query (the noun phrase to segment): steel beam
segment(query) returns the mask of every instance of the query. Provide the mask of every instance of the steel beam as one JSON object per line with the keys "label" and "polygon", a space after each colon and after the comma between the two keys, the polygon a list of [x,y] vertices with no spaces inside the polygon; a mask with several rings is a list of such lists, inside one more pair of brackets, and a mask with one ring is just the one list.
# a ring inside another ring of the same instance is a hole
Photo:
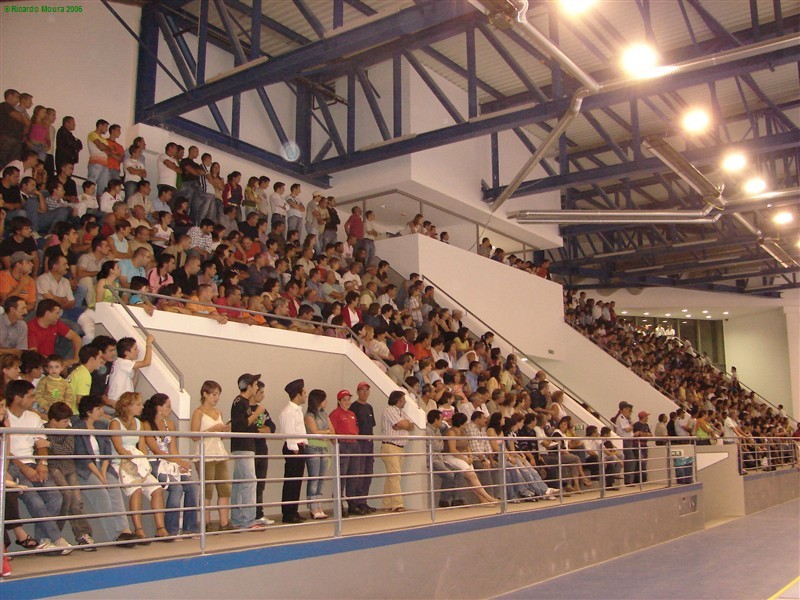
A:
{"label": "steel beam", "polygon": [[400,30],[409,38],[424,30],[438,27],[455,18],[476,12],[468,3],[443,0],[434,2],[424,2],[381,19],[338,33],[267,61],[253,61],[250,65],[218,77],[188,92],[165,100],[150,108],[147,118],[161,120],[185,113],[217,100],[261,86],[265,86],[302,76],[308,71],[325,67],[329,62],[339,60],[343,56],[364,52],[395,38]]}

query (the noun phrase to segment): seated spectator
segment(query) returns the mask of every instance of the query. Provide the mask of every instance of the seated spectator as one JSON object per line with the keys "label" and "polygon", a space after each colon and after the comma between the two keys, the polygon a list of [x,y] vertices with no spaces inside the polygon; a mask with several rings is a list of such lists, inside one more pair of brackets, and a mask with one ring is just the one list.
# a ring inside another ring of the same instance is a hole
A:
{"label": "seated spectator", "polygon": [[56,338],[63,338],[72,343],[71,357],[64,361],[66,365],[74,364],[78,359],[78,354],[82,344],[80,337],[61,320],[62,309],[56,301],[51,299],[42,299],[36,309],[36,318],[31,320],[28,324],[28,346],[30,350],[35,350],[44,355],[48,356],[56,353]]}
{"label": "seated spectator", "polygon": [[[177,438],[169,433],[176,431],[176,426],[170,418],[172,411],[170,399],[167,395],[158,393],[153,395],[144,405],[141,418],[144,431],[159,431],[165,434],[145,438],[147,447],[155,458],[151,462],[151,472],[167,489],[166,511],[164,518],[165,527],[171,537],[181,534],[181,521],[183,534],[193,535],[200,532],[197,513],[197,485],[191,479],[191,465],[187,460],[174,456],[179,454]],[[166,454],[169,458],[157,458]]]}
{"label": "seated spectator", "polygon": [[[61,515],[71,517],[69,523],[78,546],[83,546],[83,550],[92,552],[97,550],[92,537],[92,527],[84,516],[84,509],[81,492],[79,485],[75,460],[71,458],[61,459],[57,456],[72,456],[76,454],[74,436],[53,434],[46,435],[49,443],[49,472],[54,483],[61,488],[60,492],[62,497]],[[57,401],[51,404],[48,410],[46,427],[55,430],[69,428],[73,415],[73,408],[65,403]],[[63,531],[65,521],[58,521],[59,530]],[[63,489],[68,487],[72,489]]]}
{"label": "seated spectator", "polygon": [[469,440],[463,439],[455,439],[455,437],[467,435],[461,430],[468,420],[465,415],[459,413],[452,416],[452,426],[445,432],[446,444],[443,460],[446,465],[464,477],[470,487],[469,490],[475,494],[481,504],[497,502],[497,500],[485,491],[475,472]]}
{"label": "seated spectator", "polygon": [[120,273],[120,286],[125,288],[130,287],[130,281],[135,277],[147,278],[146,268],[152,254],[145,248],[140,248],[135,251],[130,259],[124,259],[119,261],[118,265]]}
{"label": "seated spectator", "polygon": [[[69,554],[73,549],[60,532],[55,520],[60,516],[62,497],[56,490],[40,490],[36,488],[54,488],[55,484],[49,473],[48,448],[44,433],[40,434],[18,434],[10,436],[9,446],[7,450],[10,461],[8,468],[9,475],[21,485],[28,487],[20,497],[32,518],[39,519],[35,524],[35,536],[38,542],[37,550],[60,549],[62,554]],[[5,390],[5,397],[8,404],[8,423],[10,427],[39,429],[45,424],[38,415],[31,410],[34,402],[34,386],[27,381],[17,380],[9,383]]]}
{"label": "seated spectator", "polygon": [[197,292],[188,299],[191,301],[186,304],[186,309],[196,316],[201,316],[213,319],[222,324],[226,323],[228,319],[227,315],[220,314],[217,308],[209,305],[212,301],[213,288],[208,284],[202,284],[197,287]]}
{"label": "seated spectator", "polygon": [[142,496],[146,495],[150,501],[156,526],[156,537],[168,537],[169,534],[165,528],[163,490],[152,473],[149,461],[145,458],[146,448],[146,437],[138,434],[142,427],[139,417],[143,408],[140,394],[127,390],[118,399],[116,403],[117,416],[110,422],[109,430],[131,432],[121,436],[111,436],[114,454],[120,457],[113,460],[113,466],[120,475],[120,481],[124,486],[123,491],[129,500],[129,508],[134,526],[134,539],[140,544],[145,545],[149,543],[144,532],[141,512],[142,508]]}
{"label": "seated spectator", "polygon": [[155,293],[161,293],[158,291],[165,286],[175,282],[171,274],[175,268],[176,262],[175,257],[169,254],[163,254],[158,258],[156,266],[149,271],[147,278],[150,292]]}
{"label": "seated spectator", "polygon": [[[61,308],[65,316],[76,321],[85,308],[76,305],[76,300],[70,282],[65,276],[68,271],[67,258],[61,255],[51,257],[47,262],[48,271],[36,279],[37,296],[39,300],[48,299],[56,302]],[[85,296],[85,292],[81,293],[81,302]]]}
{"label": "seated spectator", "polygon": [[35,392],[36,403],[40,416],[47,421],[50,407],[57,402],[65,404],[69,407],[73,415],[78,415],[76,400],[69,383],[62,375],[64,368],[64,361],[61,356],[54,354],[47,357],[46,362],[46,375],[40,379]]}
{"label": "seated spectator", "polygon": [[11,257],[16,253],[20,253],[31,256],[33,265],[31,272],[35,274],[39,272],[39,263],[38,248],[35,240],[33,237],[33,231],[30,219],[24,216],[17,216],[10,219],[8,223],[8,236],[0,244],[0,256],[4,270],[12,268]]}
{"label": "seated spectator", "polygon": [[34,264],[34,257],[21,251],[16,251],[9,257],[10,263],[10,269],[0,271],[0,302],[11,296],[17,296],[24,300],[29,311],[33,310],[37,302],[36,284],[31,276]]}
{"label": "seated spectator", "polygon": [[0,316],[0,354],[13,354],[17,355],[22,351],[28,349],[28,328],[25,320],[25,316],[28,312],[27,303],[19,296],[12,295],[5,298],[3,304],[4,314]]}

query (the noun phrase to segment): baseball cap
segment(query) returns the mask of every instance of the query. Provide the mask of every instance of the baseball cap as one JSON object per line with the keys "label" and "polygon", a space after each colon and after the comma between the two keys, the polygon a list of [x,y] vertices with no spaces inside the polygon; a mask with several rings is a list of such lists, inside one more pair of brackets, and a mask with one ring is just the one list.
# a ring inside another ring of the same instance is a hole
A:
{"label": "baseball cap", "polygon": [[10,257],[10,262],[12,265],[18,262],[27,261],[33,261],[33,256],[22,251],[17,251],[12,253]]}
{"label": "baseball cap", "polygon": [[339,391],[337,395],[337,400],[341,400],[343,398],[348,396],[352,398],[352,394],[348,391],[350,390],[342,389],[344,390]]}
{"label": "baseball cap", "polygon": [[240,391],[244,391],[249,387],[256,381],[261,379],[261,374],[255,374],[245,373],[240,376],[238,380],[238,387]]}
{"label": "baseball cap", "polygon": [[365,388],[369,389],[372,387],[366,382],[363,381],[359,383],[357,387],[357,390],[360,390]]}
{"label": "baseball cap", "polygon": [[638,414],[638,418],[640,419],[649,416],[650,413],[649,413],[645,411],[640,411]]}
{"label": "baseball cap", "polygon": [[302,391],[305,386],[303,379],[297,379],[288,383],[284,388],[290,399],[292,399],[302,392]]}
{"label": "baseball cap", "polygon": [[619,405],[619,409],[621,410],[627,408],[634,408],[632,407],[634,406],[629,403],[625,402],[621,402]]}

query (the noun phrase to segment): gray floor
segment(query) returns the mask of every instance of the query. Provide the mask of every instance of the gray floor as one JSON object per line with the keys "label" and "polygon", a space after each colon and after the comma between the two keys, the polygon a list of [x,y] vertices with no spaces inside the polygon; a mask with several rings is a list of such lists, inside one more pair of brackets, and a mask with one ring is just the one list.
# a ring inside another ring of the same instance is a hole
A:
{"label": "gray floor", "polygon": [[[610,599],[691,598],[704,599],[766,599],[772,597],[800,575],[800,499],[737,520],[592,567],[502,595],[502,599],[541,599],[558,598],[602,600]],[[791,587],[779,596],[791,599],[796,592]]]}

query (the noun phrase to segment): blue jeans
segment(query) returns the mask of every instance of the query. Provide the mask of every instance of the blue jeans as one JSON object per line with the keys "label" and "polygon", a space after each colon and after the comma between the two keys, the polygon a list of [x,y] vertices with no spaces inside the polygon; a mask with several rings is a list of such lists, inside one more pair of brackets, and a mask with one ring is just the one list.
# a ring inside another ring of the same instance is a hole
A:
{"label": "blue jeans", "polygon": [[308,505],[310,510],[321,510],[320,503],[323,496],[323,489],[325,481],[323,478],[327,474],[329,456],[326,448],[309,445],[306,448],[306,465],[309,479],[307,481],[307,493]]}
{"label": "blue jeans", "polygon": [[340,476],[342,483],[342,498],[346,498],[349,508],[351,508],[364,503],[360,500],[351,500],[359,495],[360,483],[360,477],[363,473],[364,465],[363,457],[355,455],[359,453],[359,446],[358,442],[343,442],[339,444],[339,458]]}
{"label": "blue jeans", "polygon": [[80,483],[84,486],[81,491],[85,502],[86,515],[89,516],[93,513],[105,514],[114,513],[120,513],[113,516],[102,517],[96,520],[92,520],[94,533],[98,533],[97,522],[105,533],[105,537],[95,536],[97,541],[114,541],[122,531],[129,530],[125,503],[121,489],[115,486],[120,484],[117,476],[110,470],[106,472],[107,487],[94,474],[90,473],[89,478],[79,477]]}
{"label": "blue jeans", "polygon": [[356,496],[362,496],[362,498],[356,500],[356,504],[361,505],[366,505],[371,483],[374,470],[374,444],[372,440],[358,439],[358,452],[364,456],[360,456],[362,469],[361,471],[362,477],[358,479],[357,492]]}
{"label": "blue jeans", "polygon": [[[166,509],[179,509],[183,506],[185,510],[165,511],[165,527],[170,535],[178,535],[180,528],[180,518],[183,513],[183,532],[188,533],[195,533],[199,532],[197,505],[198,507],[197,490],[198,483],[194,482],[189,475],[181,475],[180,483],[174,482],[169,483],[167,488]],[[159,475],[158,480],[164,484],[168,478],[164,475]]]}
{"label": "blue jeans", "polygon": [[98,199],[106,190],[107,185],[110,178],[110,173],[107,166],[94,163],[89,163],[87,171],[87,179],[96,183],[97,188],[96,192]]}
{"label": "blue jeans", "polygon": [[[231,492],[231,523],[238,528],[249,528],[255,521],[256,478],[254,455],[254,451],[234,451],[232,461],[234,465],[232,480],[234,480]],[[236,504],[249,504],[250,506],[237,507]]]}
{"label": "blue jeans", "polygon": [[[20,495],[20,499],[26,507],[32,518],[49,518],[49,520],[35,522],[35,538],[40,541],[45,538],[55,541],[63,537],[56,523],[56,519],[60,516],[62,501],[62,495],[58,490],[42,491],[35,491],[40,487],[55,487],[55,483],[49,476],[45,482],[32,482],[26,478],[15,464],[10,464],[8,471],[12,478],[17,480],[20,484],[30,488]],[[35,468],[35,464],[29,464],[30,468]]]}
{"label": "blue jeans", "polygon": [[304,221],[303,217],[291,216],[287,220],[287,237],[289,231],[297,231],[299,235],[301,242],[304,240],[304,233],[303,229]]}

